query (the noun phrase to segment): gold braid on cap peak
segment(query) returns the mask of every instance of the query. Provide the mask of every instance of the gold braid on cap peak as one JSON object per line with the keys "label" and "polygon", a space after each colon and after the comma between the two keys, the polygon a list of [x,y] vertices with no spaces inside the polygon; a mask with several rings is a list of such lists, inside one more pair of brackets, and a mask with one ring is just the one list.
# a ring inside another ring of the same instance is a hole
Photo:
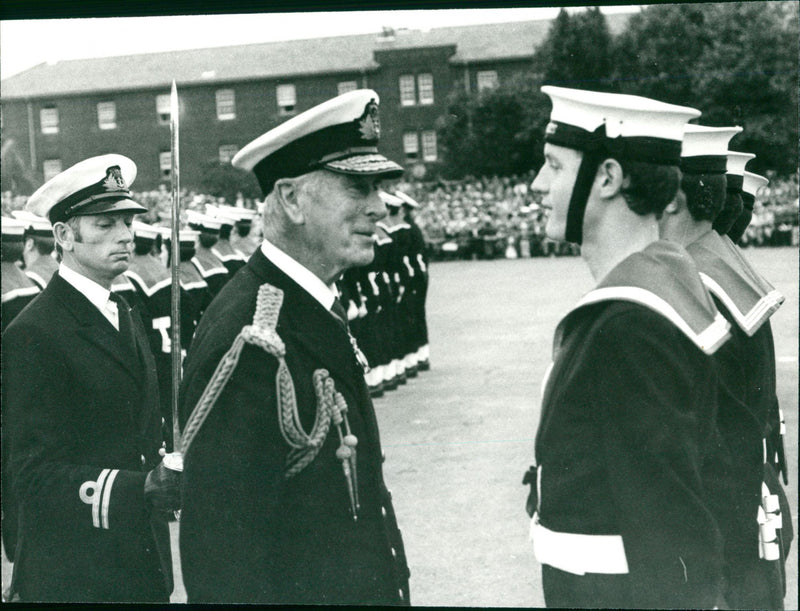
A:
{"label": "gold braid on cap peak", "polygon": [[[230,348],[222,358],[191,414],[184,430],[181,442],[182,453],[186,454],[192,442],[233,373],[245,344],[258,346],[278,360],[278,369],[276,375],[276,397],[279,427],[286,442],[291,448],[287,456],[285,478],[289,479],[301,471],[316,458],[328,434],[332,419],[336,422],[345,445],[351,448],[346,473],[351,500],[357,494],[355,478],[355,436],[349,433],[349,425],[346,421],[346,404],[341,394],[335,391],[333,381],[325,369],[316,370],[313,377],[317,403],[315,421],[310,434],[304,431],[298,412],[294,384],[285,359],[285,344],[275,330],[283,299],[283,291],[267,283],[259,287],[253,324],[243,327]],[[348,435],[342,436],[340,425],[344,421]],[[358,501],[354,501],[352,509],[355,517]],[[353,475],[347,476],[349,470]]]}

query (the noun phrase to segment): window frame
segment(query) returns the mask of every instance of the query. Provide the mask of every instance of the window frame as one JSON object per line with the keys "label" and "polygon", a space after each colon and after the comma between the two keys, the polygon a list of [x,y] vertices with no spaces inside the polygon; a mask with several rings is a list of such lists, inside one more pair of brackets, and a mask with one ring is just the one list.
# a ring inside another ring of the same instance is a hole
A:
{"label": "window frame", "polygon": [[[98,126],[99,129],[104,131],[116,129],[118,128],[117,120],[116,103],[113,101],[106,100],[97,103],[96,107]],[[110,109],[111,120],[104,122],[102,119],[102,114],[101,107],[105,106]]]}
{"label": "window frame", "polygon": [[158,94],[156,97],[156,112],[159,125],[169,125],[171,117],[171,107],[170,94]]}
{"label": "window frame", "polygon": [[436,130],[423,130],[421,134],[421,144],[422,160],[428,162],[433,162],[438,160],[438,142]]}
{"label": "window frame", "polygon": [[400,105],[404,107],[412,106],[416,106],[416,80],[413,74],[404,74],[399,76],[398,82],[400,97]]}
{"label": "window frame", "polygon": [[[48,105],[40,108],[39,118],[40,122],[40,130],[42,134],[52,135],[60,133],[60,117],[57,105]],[[47,121],[45,117],[49,117]]]}
{"label": "window frame", "polygon": [[[236,103],[235,90],[232,88],[227,88],[223,89],[216,89],[215,94],[216,112],[217,120],[224,121],[235,120],[237,115],[236,110]],[[229,94],[229,99],[224,98]]]}
{"label": "window frame", "polygon": [[[292,83],[285,83],[276,85],[276,101],[280,114],[283,115],[293,114],[296,112],[297,100],[296,86]],[[289,91],[291,91],[291,96],[292,104],[282,104],[282,97],[284,102],[288,102],[285,93]]]}
{"label": "window frame", "polygon": [[417,75],[417,86],[418,100],[420,105],[432,105],[435,103],[434,92],[434,81],[432,73],[421,73]]}
{"label": "window frame", "polygon": [[[419,134],[415,131],[407,131],[403,133],[402,140],[403,152],[407,160],[419,160],[420,149]],[[408,146],[412,141],[413,138],[413,147]]]}
{"label": "window frame", "polygon": [[[59,158],[51,158],[42,160],[42,170],[45,183],[46,182],[62,172],[63,170],[63,161]],[[58,164],[58,170],[48,172],[47,169],[48,165],[52,166],[54,162]]]}

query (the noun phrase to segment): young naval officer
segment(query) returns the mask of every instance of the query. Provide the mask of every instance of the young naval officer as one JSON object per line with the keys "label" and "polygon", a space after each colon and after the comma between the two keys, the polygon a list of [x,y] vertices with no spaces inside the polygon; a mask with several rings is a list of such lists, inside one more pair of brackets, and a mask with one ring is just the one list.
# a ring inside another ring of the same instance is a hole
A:
{"label": "young naval officer", "polygon": [[541,565],[546,606],[621,608],[713,608],[721,598],[722,543],[700,475],[705,455],[711,451],[716,402],[711,354],[728,338],[728,324],[717,311],[686,251],[674,243],[659,241],[657,218],[678,190],[681,143],[685,123],[700,112],[639,97],[545,86],[541,90],[552,99],[552,114],[545,134],[544,163],[531,188],[543,193],[543,204],[551,209],[546,229],[548,237],[581,244],[581,253],[597,283],[559,323],[554,338],[554,362],[545,377],[535,449],[536,462],[523,481],[532,485],[528,503],[534,552]]}
{"label": "young naval officer", "polygon": [[8,327],[2,336],[2,390],[4,429],[8,427],[11,474],[20,520],[12,588],[21,601],[102,602],[168,602],[168,576],[162,572],[154,537],[168,535],[166,522],[150,519],[179,507],[179,475],[165,468],[158,454],[162,444],[157,380],[153,360],[139,315],[109,291],[113,280],[127,269],[131,254],[133,216],[147,210],[131,199],[129,187],[136,175],[136,165],[123,155],[111,154],[83,160],[45,183],[28,199],[27,210],[49,219],[64,260],[44,291]]}
{"label": "young naval officer", "polygon": [[382,455],[376,418],[365,381],[363,361],[346,325],[347,315],[331,287],[346,268],[369,264],[373,257],[373,232],[386,211],[377,193],[381,179],[400,177],[403,168],[378,153],[379,132],[378,95],[372,90],[357,90],[334,98],[296,116],[246,145],[233,160],[234,167],[254,171],[265,196],[262,224],[264,240],[243,268],[230,280],[204,314],[186,359],[181,402],[183,427],[184,481],[180,537],[182,570],[189,602],[254,602],[280,604],[409,604],[408,569],[391,499],[382,476]]}
{"label": "young naval officer", "polygon": [[784,471],[781,419],[776,390],[776,371],[774,345],[769,319],[785,300],[782,294],[758,281],[732,241],[713,230],[713,223],[726,202],[726,173],[729,140],[743,130],[739,127],[712,127],[686,125],[681,162],[682,177],[679,195],[668,205],[660,222],[661,236],[685,247],[694,260],[703,280],[720,311],[731,324],[732,337],[714,356],[719,374],[717,423],[721,435],[719,460],[711,465],[717,520],[725,540],[725,599],[730,608],[782,609],[786,580],[783,574],[791,525],[787,502],[773,465]]}

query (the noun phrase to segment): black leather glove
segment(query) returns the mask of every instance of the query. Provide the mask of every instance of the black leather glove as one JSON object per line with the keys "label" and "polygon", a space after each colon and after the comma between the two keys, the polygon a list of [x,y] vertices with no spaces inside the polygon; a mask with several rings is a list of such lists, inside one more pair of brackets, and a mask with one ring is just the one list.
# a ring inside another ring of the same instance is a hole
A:
{"label": "black leather glove", "polygon": [[144,489],[145,499],[151,509],[160,513],[169,514],[181,508],[181,472],[167,468],[162,460],[146,477]]}

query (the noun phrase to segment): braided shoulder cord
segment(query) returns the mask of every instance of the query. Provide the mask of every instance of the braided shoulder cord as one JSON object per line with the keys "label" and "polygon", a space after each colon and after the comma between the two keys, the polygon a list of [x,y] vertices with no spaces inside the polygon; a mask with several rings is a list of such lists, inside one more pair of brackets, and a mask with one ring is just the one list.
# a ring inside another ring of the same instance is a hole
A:
{"label": "braided shoulder cord", "polygon": [[182,437],[182,450],[185,454],[230,378],[237,364],[243,347],[247,343],[260,347],[279,361],[276,375],[277,403],[279,428],[284,439],[291,448],[286,460],[286,479],[291,478],[313,461],[322,446],[330,427],[331,415],[335,409],[333,392],[326,392],[326,379],[330,380],[328,372],[323,369],[314,372],[314,382],[317,404],[315,421],[310,434],[304,432],[298,412],[294,384],[285,359],[285,344],[275,330],[283,298],[282,290],[264,283],[258,292],[253,324],[244,327],[221,360],[189,418]]}

